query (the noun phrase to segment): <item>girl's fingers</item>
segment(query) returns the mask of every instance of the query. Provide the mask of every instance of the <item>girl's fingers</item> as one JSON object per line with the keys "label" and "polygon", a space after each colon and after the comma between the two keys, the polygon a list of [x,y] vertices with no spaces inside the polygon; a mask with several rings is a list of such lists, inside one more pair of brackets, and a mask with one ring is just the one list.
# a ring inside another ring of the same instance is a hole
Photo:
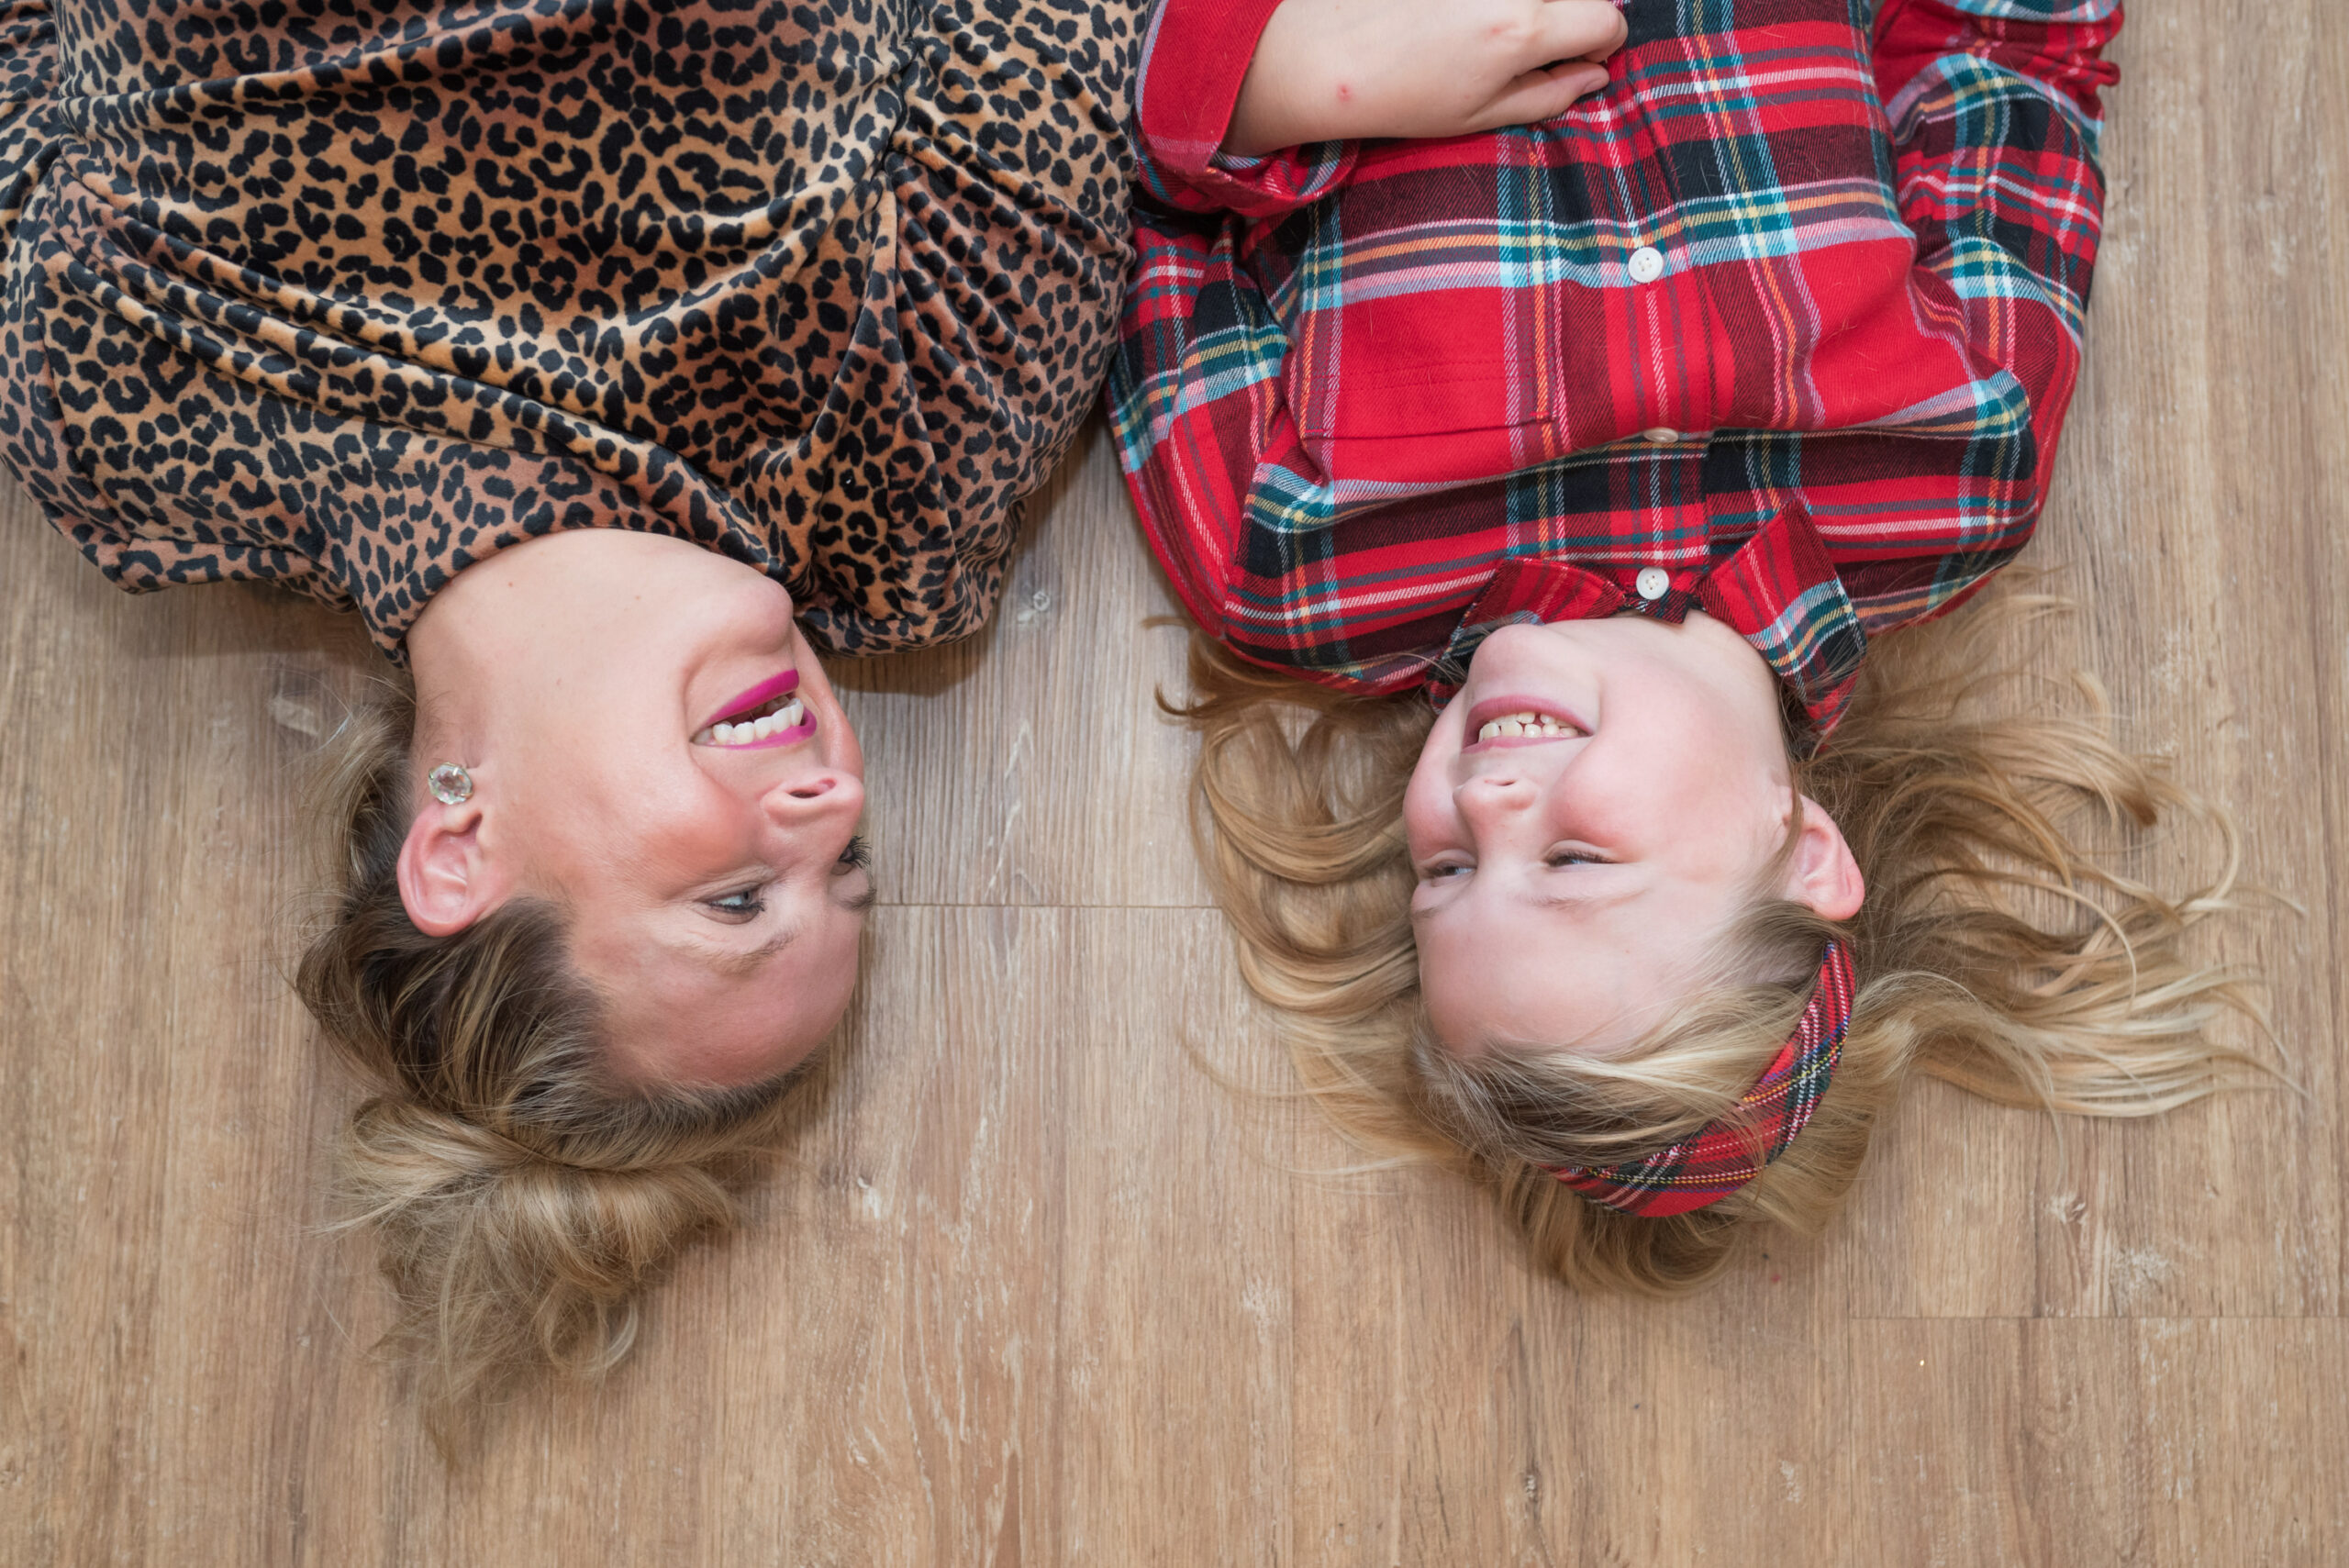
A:
{"label": "girl's fingers", "polygon": [[1605,67],[1576,61],[1531,72],[1512,82],[1476,116],[1473,129],[1482,131],[1514,126],[1537,124],[1562,115],[1582,97],[1604,88],[1610,78]]}
{"label": "girl's fingers", "polygon": [[1544,61],[1604,60],[1623,44],[1629,29],[1622,15],[1609,0],[1545,0],[1539,16],[1537,51],[1531,57]]}

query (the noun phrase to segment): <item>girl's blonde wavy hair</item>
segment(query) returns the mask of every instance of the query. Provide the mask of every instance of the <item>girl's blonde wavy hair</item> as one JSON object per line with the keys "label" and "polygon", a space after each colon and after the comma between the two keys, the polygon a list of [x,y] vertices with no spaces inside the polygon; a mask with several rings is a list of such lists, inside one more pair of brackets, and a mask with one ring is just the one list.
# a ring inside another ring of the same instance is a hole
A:
{"label": "girl's blonde wavy hair", "polygon": [[344,1128],[336,1162],[344,1223],[372,1227],[401,1312],[392,1336],[418,1360],[427,1423],[447,1449],[483,1399],[513,1377],[545,1369],[593,1377],[624,1359],[639,1330],[641,1292],[688,1241],[735,1223],[737,1180],[775,1140],[789,1078],[739,1089],[646,1091],[618,1085],[605,1069],[597,998],[568,963],[562,913],[546,902],[514,898],[456,936],[429,938],[409,922],[396,885],[396,859],[421,801],[411,761],[415,725],[413,689],[399,676],[348,718],[321,762],[319,814],[340,845],[330,911],[299,960],[294,985],[328,1039],[371,1090]]}
{"label": "girl's blonde wavy hair", "polygon": [[[2009,592],[1947,628],[1875,651],[1848,715],[1816,758],[1793,762],[1797,785],[1833,816],[1865,874],[1868,896],[1853,921],[1829,922],[1801,905],[1767,899],[1748,909],[1711,966],[1720,977],[1624,1055],[1446,1051],[1427,1028],[1408,911],[1414,879],[1400,823],[1404,790],[1432,718],[1424,698],[1353,699],[1245,664],[1205,635],[1193,635],[1188,702],[1166,705],[1200,736],[1192,825],[1201,861],[1235,933],[1243,978],[1275,1010],[1308,1090],[1355,1141],[1383,1152],[1448,1162],[1489,1185],[1539,1261],[1571,1284],[1669,1293],[1695,1287],[1722,1269],[1738,1237],[1761,1219],[1815,1232],[1840,1206],[1904,1082],[1920,1071],[2005,1104],[2096,1116],[2148,1116],[2273,1073],[2257,1060],[2205,1036],[2223,1011],[2260,1018],[2242,973],[2189,960],[2182,939],[2210,915],[2232,907],[2240,856],[2232,819],[2171,783],[2162,763],[2117,746],[2100,685],[2076,674],[2065,700],[1995,712],[1989,699],[2026,681],[1990,657],[1999,636],[2061,604]],[[1732,1107],[1787,1040],[1830,937],[1849,944],[1860,989],[1833,1082],[1804,1131],[1762,1175],[1724,1201],[1681,1217],[1636,1218],[1586,1202],[1551,1173],[1560,1165],[1610,1165],[1679,1141]],[[2124,875],[2084,839],[2151,827],[2165,814],[2186,817],[2216,841],[2220,867],[2206,885],[2175,897]]]}

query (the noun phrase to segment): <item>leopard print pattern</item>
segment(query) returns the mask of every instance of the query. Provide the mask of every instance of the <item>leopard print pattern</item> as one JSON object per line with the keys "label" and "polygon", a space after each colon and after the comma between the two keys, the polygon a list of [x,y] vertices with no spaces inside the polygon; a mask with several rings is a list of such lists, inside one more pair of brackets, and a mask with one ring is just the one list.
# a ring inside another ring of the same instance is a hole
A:
{"label": "leopard print pattern", "polygon": [[1111,343],[1129,254],[1124,211],[1138,0],[7,0],[0,24],[0,456],[92,561],[128,590],[226,578],[266,578],[360,610],[387,653],[448,579],[502,546],[563,528],[625,527],[673,532],[785,581],[813,638],[842,652],[886,651],[970,633],[991,613],[1025,496],[1047,476],[1087,410]]}

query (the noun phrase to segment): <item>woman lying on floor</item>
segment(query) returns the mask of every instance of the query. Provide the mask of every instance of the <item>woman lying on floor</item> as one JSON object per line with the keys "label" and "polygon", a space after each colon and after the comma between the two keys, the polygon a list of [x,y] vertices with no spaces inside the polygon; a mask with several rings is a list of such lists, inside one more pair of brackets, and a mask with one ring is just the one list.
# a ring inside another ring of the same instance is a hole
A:
{"label": "woman lying on floor", "polygon": [[875,7],[725,0],[332,4],[215,13],[149,0],[17,0],[0,22],[0,452],[62,531],[122,587],[261,578],[355,609],[395,667],[394,699],[351,724],[333,825],[346,840],[338,912],[300,964],[303,998],[374,1090],[350,1125],[344,1169],[432,1363],[443,1412],[503,1368],[543,1360],[592,1369],[626,1351],[639,1285],[686,1237],[729,1221],[728,1160],[769,1140],[788,1074],[838,1024],[855,982],[866,877],[861,752],[816,655],[882,653],[967,634],[991,613],[1025,497],[1066,448],[1097,384],[1128,261],[1125,129],[1139,18],[1123,0]]}

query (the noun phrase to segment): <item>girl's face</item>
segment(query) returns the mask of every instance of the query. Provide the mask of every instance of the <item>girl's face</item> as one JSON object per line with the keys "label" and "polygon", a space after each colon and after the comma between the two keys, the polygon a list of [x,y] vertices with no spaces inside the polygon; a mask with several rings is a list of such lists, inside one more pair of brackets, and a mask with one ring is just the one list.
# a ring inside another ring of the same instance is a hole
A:
{"label": "girl's face", "polygon": [[[1455,1051],[1505,1045],[1611,1051],[1632,1045],[1698,980],[1711,945],[1759,895],[1793,827],[1804,828],[1780,892],[1820,906],[1804,877],[1815,873],[1811,818],[1832,834],[1822,811],[1795,796],[1780,725],[1777,685],[1768,666],[1739,633],[1698,613],[1676,627],[1633,616],[1501,628],[1480,645],[1462,690],[1434,723],[1407,791],[1403,818],[1418,883],[1411,906],[1425,1002],[1437,1037]],[[1833,918],[1857,910],[1857,872],[1852,871],[1850,906]]]}
{"label": "girl's face", "polygon": [[616,530],[578,530],[512,547],[461,575],[429,607],[410,638],[419,690],[418,775],[442,761],[464,762],[475,781],[473,799],[459,807],[429,803],[408,848],[418,857],[413,890],[404,858],[403,895],[423,929],[439,896],[458,929],[516,893],[549,897],[568,917],[573,962],[606,1002],[619,1072],[633,1078],[728,1085],[766,1079],[798,1062],[838,1023],[853,986],[870,881],[851,841],[863,810],[862,751],[777,583],[751,568],[675,539]]}

